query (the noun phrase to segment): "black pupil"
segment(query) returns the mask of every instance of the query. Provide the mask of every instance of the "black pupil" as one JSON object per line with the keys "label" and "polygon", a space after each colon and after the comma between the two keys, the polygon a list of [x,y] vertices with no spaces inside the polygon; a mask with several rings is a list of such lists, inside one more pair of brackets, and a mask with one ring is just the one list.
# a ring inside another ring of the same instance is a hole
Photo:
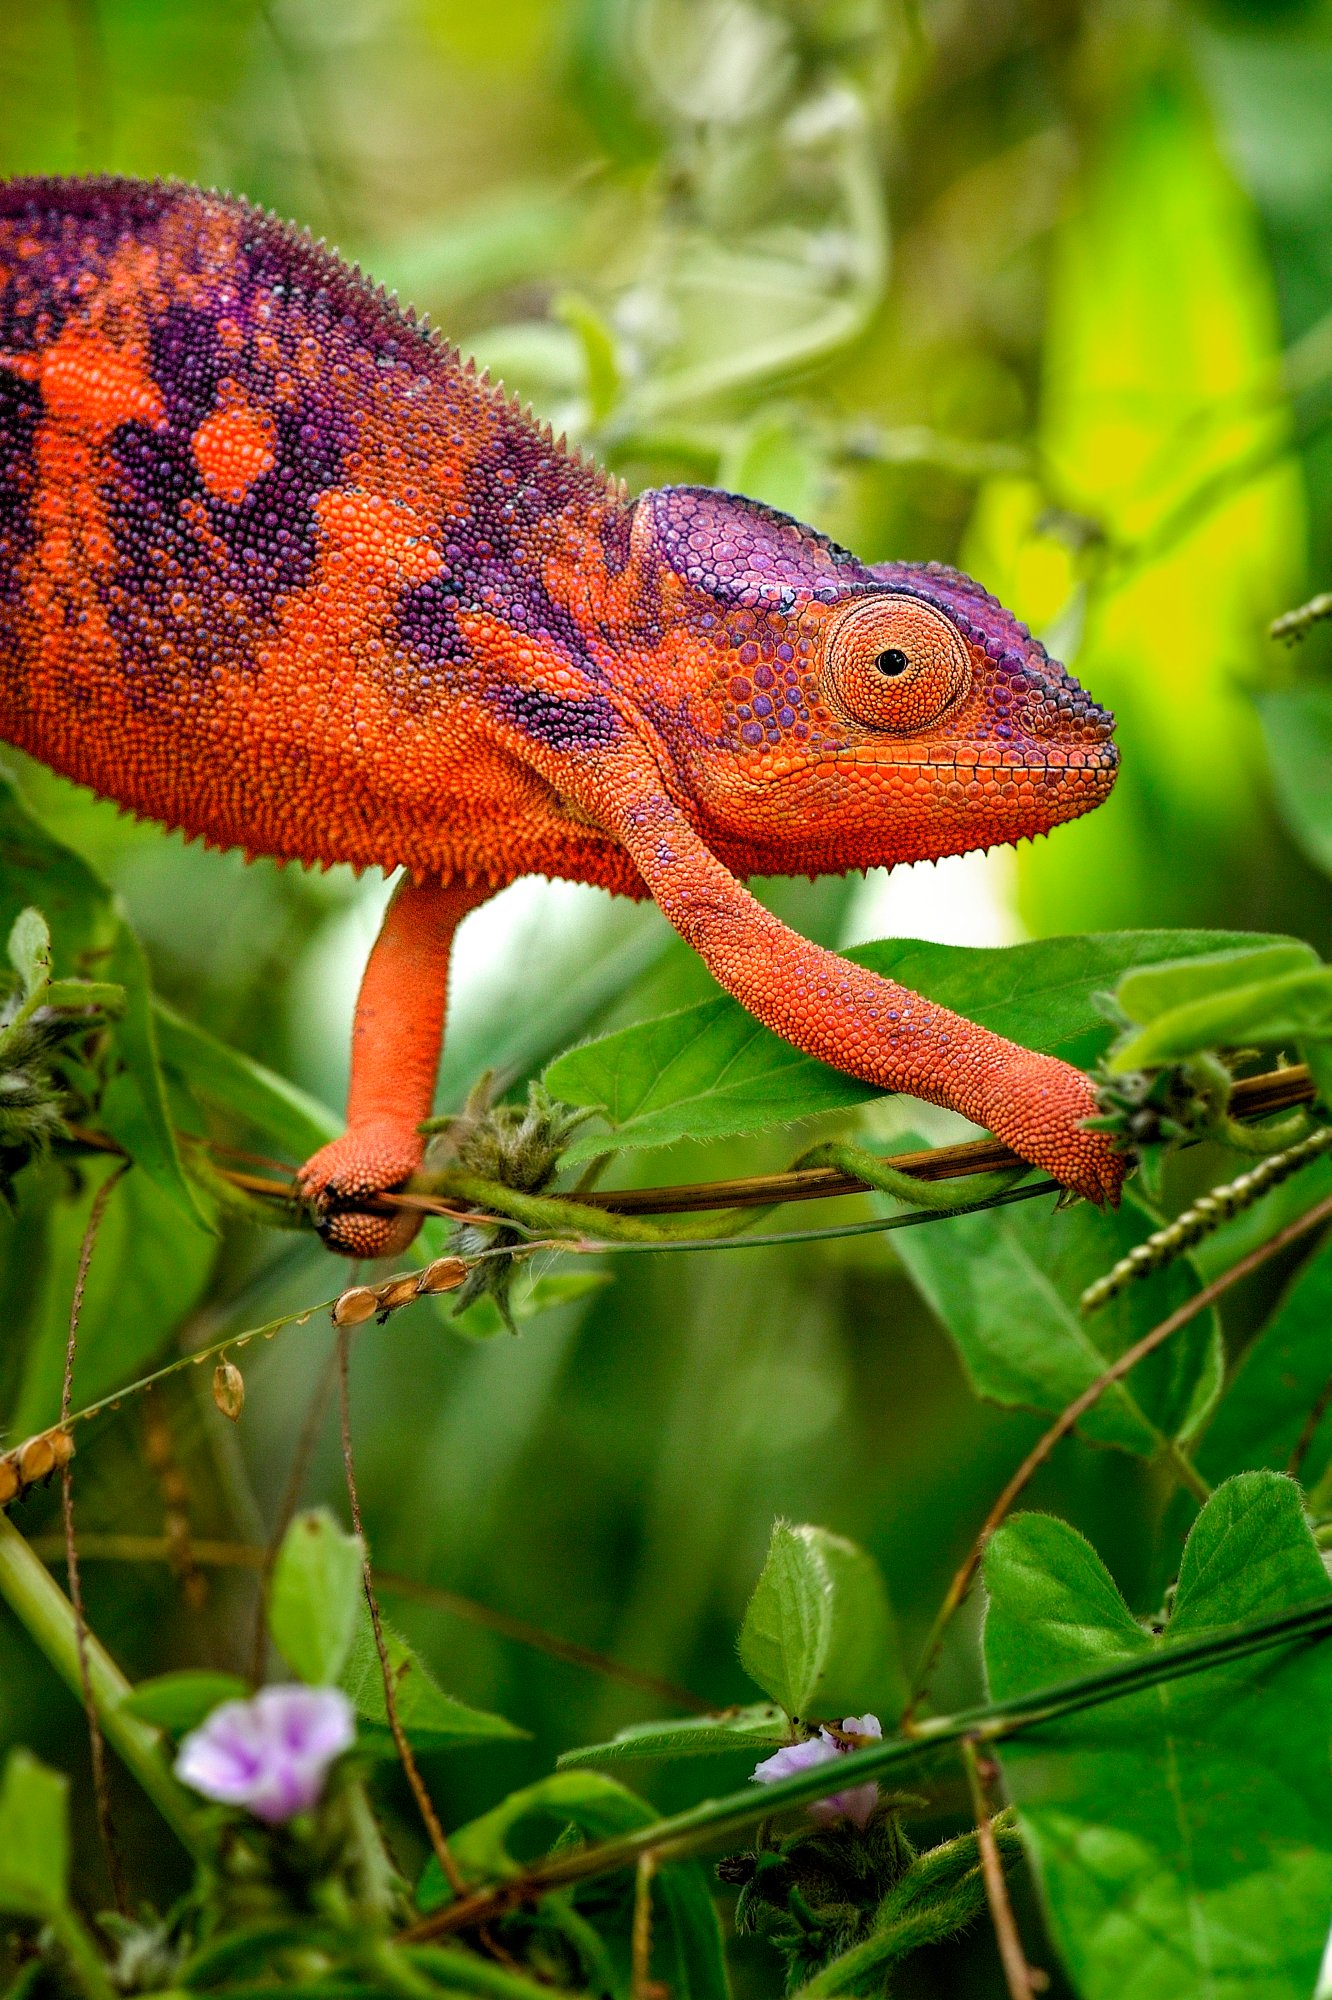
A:
{"label": "black pupil", "polygon": [[875,663],[879,672],[890,677],[898,676],[907,670],[909,663],[907,655],[899,648],[889,648],[878,655]]}

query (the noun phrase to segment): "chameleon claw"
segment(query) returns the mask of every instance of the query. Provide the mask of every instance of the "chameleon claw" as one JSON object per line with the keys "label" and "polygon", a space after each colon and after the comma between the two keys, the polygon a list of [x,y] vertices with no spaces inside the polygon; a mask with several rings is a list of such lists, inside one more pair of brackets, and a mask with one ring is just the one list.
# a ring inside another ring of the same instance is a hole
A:
{"label": "chameleon claw", "polygon": [[296,1175],[297,1190],[315,1211],[317,1233],[333,1253],[360,1260],[373,1260],[401,1254],[416,1236],[422,1217],[407,1210],[393,1215],[370,1214],[359,1205],[368,1197],[398,1189],[418,1169],[424,1145],[415,1128],[390,1119],[379,1119],[355,1126],[307,1160]]}

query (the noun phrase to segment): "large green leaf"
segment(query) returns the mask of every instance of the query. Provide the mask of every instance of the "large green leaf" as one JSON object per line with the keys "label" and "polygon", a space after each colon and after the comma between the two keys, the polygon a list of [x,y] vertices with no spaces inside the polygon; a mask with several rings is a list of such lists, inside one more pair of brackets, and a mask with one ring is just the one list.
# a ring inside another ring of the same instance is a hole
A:
{"label": "large green leaf", "polygon": [[[468,1882],[501,1881],[520,1872],[543,1831],[549,1844],[565,1845],[573,1836],[594,1842],[637,1831],[660,1817],[651,1806],[614,1780],[595,1772],[559,1772],[509,1796],[491,1811],[450,1835],[451,1852]],[[661,1866],[654,1879],[653,1969],[679,2000],[728,2000],[729,1991],[721,1933],[707,1872],[698,1860],[673,1860]],[[418,1906],[427,1913],[448,1901],[451,1894],[433,1857],[423,1872],[417,1891]],[[599,1928],[606,1927],[605,1885],[595,1885],[589,1893],[600,1895]]]}
{"label": "large green leaf", "polygon": [[[1308,2000],[1317,1974],[1332,1904],[1332,1769],[1328,1755],[1328,1717],[1332,1710],[1332,1649],[1322,1643],[1205,1670],[1015,1737],[1001,1749],[1004,1772],[1042,1888],[1050,1929],[1083,2000]],[[1199,1517],[1187,1544],[1169,1626],[1161,1638],[1136,1623],[1094,1551],[1070,1525],[1039,1515],[1018,1516],[996,1535],[987,1553],[985,1655],[991,1693],[1000,1700],[1186,1639],[1325,1599],[1332,1591],[1291,1482],[1273,1474],[1250,1472],[1221,1487]]]}
{"label": "large green leaf", "polygon": [[[403,1731],[413,1746],[426,1752],[475,1742],[522,1738],[526,1733],[502,1717],[467,1705],[444,1693],[416,1652],[387,1621],[380,1620],[394,1689],[395,1709]],[[362,1608],[338,1682],[351,1699],[360,1723],[362,1746],[386,1758],[396,1755],[385,1699],[382,1668],[368,1609]]]}
{"label": "large green leaf", "polygon": [[275,1150],[299,1163],[343,1130],[343,1121],[310,1095],[245,1054],[226,1045],[194,1023],[189,1022],[159,999],[153,1005],[160,1058],[165,1068],[185,1082],[198,1098],[256,1134]]}
{"label": "large green leaf", "polygon": [[285,1533],[274,1568],[268,1606],[268,1623],[272,1638],[292,1669],[306,1683],[317,1686],[334,1684],[347,1662],[363,1600],[364,1547],[358,1536],[344,1532],[325,1508],[298,1512]]}
{"label": "large green leaf", "polygon": [[[1052,1200],[1029,1202],[950,1219],[899,1234],[894,1245],[907,1271],[949,1333],[977,1393],[1002,1404],[1059,1412],[1091,1384],[1110,1363],[1199,1289],[1187,1259],[1124,1288],[1114,1300],[1090,1317],[1079,1311],[1080,1293],[1147,1234],[1153,1223],[1131,1199],[1111,1213],[1085,1205],[1058,1211]],[[1222,1354],[1216,1315],[1205,1313],[1101,1396],[1079,1423],[1085,1437],[1151,1457],[1166,1436],[1188,1436],[1202,1420],[1221,1387]]]}
{"label": "large green leaf", "polygon": [[1271,755],[1273,782],[1278,805],[1292,837],[1310,861],[1326,873],[1332,874],[1332,687],[1325,683],[1311,683],[1262,695],[1257,704]]}
{"label": "large green leaf", "polygon": [[[617,1031],[562,1055],[544,1073],[551,1093],[567,1103],[603,1106],[616,1148],[664,1145],[682,1138],[720,1138],[854,1105],[880,1092],[803,1054],[764,1028],[727,995],[707,1002]],[[1195,931],[1129,931],[1044,940],[1006,948],[981,949],[898,938],[856,947],[845,956],[1025,1046],[1055,1053],[1080,1065],[1092,1061],[1111,1037],[1090,996],[1113,985],[1126,968],[1266,941],[1246,933]],[[605,1134],[589,1134],[575,1142],[565,1158],[573,1164],[608,1149]]]}
{"label": "large green leaf", "polygon": [[751,1678],[793,1718],[824,1721],[876,1707],[897,1707],[905,1693],[891,1611],[877,1564],[856,1544],[820,1528],[778,1521],[774,1526],[766,1561],[748,1606],[739,1636],[740,1661]]}
{"label": "large green leaf", "polygon": [[[1241,1357],[1196,1448],[1195,1460],[1205,1477],[1213,1481],[1236,1472],[1263,1467],[1285,1469],[1332,1377],[1329,1331],[1332,1327],[1332,1241],[1324,1241],[1299,1271]],[[1314,1485],[1332,1457],[1332,1412],[1324,1411],[1303,1452],[1301,1475],[1307,1487]]]}

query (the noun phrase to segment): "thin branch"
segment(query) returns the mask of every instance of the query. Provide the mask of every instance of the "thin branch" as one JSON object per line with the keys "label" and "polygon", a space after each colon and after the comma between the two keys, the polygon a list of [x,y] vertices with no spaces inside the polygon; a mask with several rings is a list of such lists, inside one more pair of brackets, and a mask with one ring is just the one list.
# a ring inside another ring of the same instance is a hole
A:
{"label": "thin branch", "polygon": [[385,1641],[369,1553],[362,1522],[351,1442],[349,1377],[350,1329],[342,1329],[338,1336],[337,1350],[342,1446],[349,1502],[354,1530],[361,1541],[363,1554],[363,1581],[382,1678],[387,1718],[397,1752],[427,1831],[434,1855],[455,1898],[463,1899],[467,1888],[449,1847],[444,1831],[421,1775],[398,1712],[395,1681]]}
{"label": "thin branch", "polygon": [[1087,1675],[950,1716],[929,1719],[912,1730],[772,1784],[715,1798],[590,1847],[559,1851],[524,1871],[437,1910],[402,1935],[407,1943],[473,1928],[552,1891],[637,1865],[639,1855],[652,1850],[663,1862],[727,1840],[776,1813],[802,1807],[832,1792],[896,1773],[970,1737],[979,1745],[1000,1741],[1143,1690],[1286,1645],[1326,1640],[1332,1633],[1332,1598],[1257,1623],[1215,1630],[1175,1644],[1167,1643]]}
{"label": "thin branch", "polygon": [[657,1863],[655,1852],[648,1850],[640,1855],[637,1863],[631,1935],[631,2000],[660,2000],[651,1978],[652,1928],[652,1885]]}
{"label": "thin branch", "polygon": [[[1332,1219],[1332,1195],[1260,1245],[1203,1288],[1127,1350],[1069,1404],[1028,1453],[993,1504],[963,1562],[951,1582],[928,1637],[912,1692],[902,1718],[902,1727],[909,1728],[936,1659],[945,1630],[966,1595],[989,1542],[1019,1496],[1056,1446],[1108,1389],[1230,1289],[1305,1234]],[[1186,1462],[1177,1447],[1173,1463],[1179,1472]]]}
{"label": "thin branch", "polygon": [[[117,1911],[123,1918],[130,1907],[111,1811],[104,1741],[93,1686],[75,1529],[72,1453],[63,1458],[60,1471],[64,1545],[69,1598],[73,1609],[81,1697],[86,1716],[98,1833]],[[88,1272],[96,1241],[111,1195],[128,1171],[128,1162],[114,1169],[94,1194],[82,1239],[70,1307],[60,1407],[60,1425],[68,1433],[78,1332]]]}
{"label": "thin branch", "polygon": [[[577,1205],[623,1215],[653,1215],[765,1206],[873,1191],[866,1181],[825,1166],[717,1181],[651,1188],[578,1192]],[[893,1167],[930,1182],[1022,1165],[1019,1156],[991,1137],[892,1156]],[[1235,1082],[1229,1108],[1238,1117],[1259,1118],[1312,1101],[1314,1091],[1307,1066],[1293,1065]],[[495,1217],[429,1192],[412,1190],[369,1197],[355,1212],[390,1214],[406,1210],[475,1222],[493,1221]],[[290,1206],[293,1198],[290,1182],[219,1167],[215,1170],[239,1189]],[[82,1128],[69,1128],[78,1146],[118,1152],[114,1142]]]}
{"label": "thin branch", "polygon": [[[714,1712],[715,1704],[675,1682],[626,1665],[609,1656],[449,1590],[390,1572],[376,1571],[376,1588],[381,1595],[401,1597],[456,1617],[516,1643],[650,1695],[672,1707],[701,1714]],[[165,1536],[98,1533],[83,1533],[80,1543],[82,1559],[135,1563],[155,1563],[169,1560],[171,1546]],[[201,1540],[194,1543],[193,1554],[202,1567],[260,1570],[267,1556],[264,1547],[214,1540]],[[45,1559],[59,1554],[62,1544],[57,1537],[35,1537],[30,1546]]]}
{"label": "thin branch", "polygon": [[1008,1893],[1003,1867],[995,1840],[986,1784],[991,1767],[987,1761],[983,1768],[973,1738],[964,1738],[960,1749],[969,1787],[975,1819],[982,1874],[1000,1958],[1011,2000],[1032,2000],[1037,1988],[1022,1946]]}

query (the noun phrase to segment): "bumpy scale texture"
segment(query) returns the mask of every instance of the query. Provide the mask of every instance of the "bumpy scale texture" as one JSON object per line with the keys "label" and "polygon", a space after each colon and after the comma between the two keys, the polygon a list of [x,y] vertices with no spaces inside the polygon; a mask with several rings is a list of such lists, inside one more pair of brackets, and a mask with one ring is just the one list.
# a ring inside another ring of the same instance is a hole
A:
{"label": "bumpy scale texture", "polygon": [[450,938],[464,911],[518,876],[541,872],[654,898],[727,989],[784,1037],[846,1071],[957,1108],[1093,1199],[1117,1196],[1123,1163],[1079,1122],[1093,1110],[1088,1082],[806,942],[762,910],[739,880],[752,872],[822,872],[941,856],[1041,832],[1100,803],[1115,777],[1111,721],[997,602],[967,578],[934,565],[865,565],[800,523],[726,493],[675,487],[631,498],[323,247],[241,202],[184,187],[91,179],[0,184],[0,735],[138,813],[250,855],[406,870],[361,990],[346,1135],[301,1169],[333,1247],[361,1256],[401,1248],[411,1224],[339,1212],[349,1201],[402,1183],[419,1162],[443,1027]]}

